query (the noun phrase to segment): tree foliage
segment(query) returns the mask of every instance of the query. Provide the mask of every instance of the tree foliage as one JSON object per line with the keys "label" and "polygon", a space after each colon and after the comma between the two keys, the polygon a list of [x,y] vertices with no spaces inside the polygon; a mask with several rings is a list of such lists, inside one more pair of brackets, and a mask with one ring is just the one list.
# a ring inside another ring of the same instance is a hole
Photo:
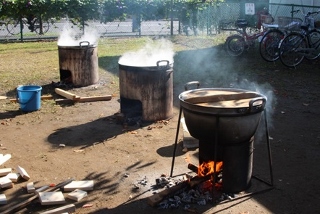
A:
{"label": "tree foliage", "polygon": [[171,3],[173,3],[173,17],[180,18],[185,21],[188,21],[196,11],[204,9],[209,6],[224,1],[222,0],[0,0],[0,18],[6,17],[17,18],[26,17],[32,15],[36,17],[47,18],[56,18],[67,17],[81,23],[90,20],[100,20],[103,22],[113,21],[117,19],[122,20],[131,16],[136,16],[143,20],[154,20],[166,18],[169,18],[171,13]]}

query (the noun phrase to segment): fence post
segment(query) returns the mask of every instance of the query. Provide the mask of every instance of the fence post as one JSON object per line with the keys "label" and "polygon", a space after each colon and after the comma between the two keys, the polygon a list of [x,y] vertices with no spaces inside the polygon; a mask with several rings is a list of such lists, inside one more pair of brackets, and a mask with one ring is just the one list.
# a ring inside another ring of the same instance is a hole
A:
{"label": "fence post", "polygon": [[23,26],[22,17],[19,18],[20,28],[20,41],[23,42]]}
{"label": "fence post", "polygon": [[173,35],[173,0],[171,0],[170,9],[171,22],[171,26],[170,33],[172,37]]}

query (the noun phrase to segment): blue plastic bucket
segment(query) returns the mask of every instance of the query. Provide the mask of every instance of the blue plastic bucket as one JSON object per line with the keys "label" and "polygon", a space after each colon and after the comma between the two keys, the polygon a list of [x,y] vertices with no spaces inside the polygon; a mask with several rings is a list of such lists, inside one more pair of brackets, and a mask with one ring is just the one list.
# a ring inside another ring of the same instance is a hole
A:
{"label": "blue plastic bucket", "polygon": [[35,111],[39,109],[40,109],[41,103],[41,92],[42,88],[41,86],[29,85],[27,86],[19,86],[17,89],[18,94],[17,94],[21,110],[26,112]]}

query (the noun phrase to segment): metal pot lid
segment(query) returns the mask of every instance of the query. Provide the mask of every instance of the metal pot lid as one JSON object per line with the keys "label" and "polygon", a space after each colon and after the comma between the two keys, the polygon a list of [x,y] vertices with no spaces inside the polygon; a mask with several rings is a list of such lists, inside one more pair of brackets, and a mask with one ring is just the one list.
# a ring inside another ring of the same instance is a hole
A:
{"label": "metal pot lid", "polygon": [[179,99],[184,103],[202,108],[214,108],[225,109],[244,108],[248,108],[253,106],[264,105],[267,97],[256,92],[241,89],[227,88],[202,88],[200,89],[196,89],[183,92],[179,95]]}
{"label": "metal pot lid", "polygon": [[161,69],[159,70],[165,69],[172,68],[174,63],[169,60],[159,60],[155,62],[144,63],[140,63],[136,64],[135,62],[123,61],[120,59],[118,62],[119,66],[124,67],[130,67],[146,69],[152,69],[150,70],[157,69]]}
{"label": "metal pot lid", "polygon": [[97,45],[96,44],[92,44],[88,41],[81,41],[78,46],[74,44],[74,43],[73,41],[72,45],[69,45],[65,43],[62,44],[64,45],[62,45],[58,43],[58,47],[61,48],[90,48],[97,47]]}

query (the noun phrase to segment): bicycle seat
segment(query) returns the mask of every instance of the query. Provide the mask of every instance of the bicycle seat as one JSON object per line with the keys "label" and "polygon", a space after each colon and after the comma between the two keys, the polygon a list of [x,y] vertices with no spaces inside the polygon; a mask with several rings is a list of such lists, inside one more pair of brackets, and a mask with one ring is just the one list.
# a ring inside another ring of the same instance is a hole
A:
{"label": "bicycle seat", "polygon": [[236,23],[234,24],[238,27],[243,28],[248,26],[248,24],[247,20],[243,19],[237,19]]}

